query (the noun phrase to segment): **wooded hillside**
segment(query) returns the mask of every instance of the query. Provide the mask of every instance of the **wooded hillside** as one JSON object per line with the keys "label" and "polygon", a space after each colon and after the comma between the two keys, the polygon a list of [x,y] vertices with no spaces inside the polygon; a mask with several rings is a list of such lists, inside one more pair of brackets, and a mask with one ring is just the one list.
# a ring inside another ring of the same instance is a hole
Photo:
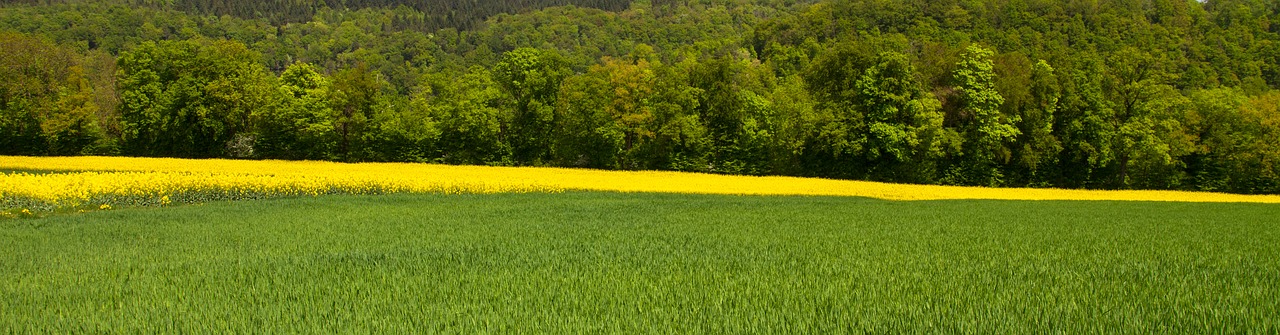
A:
{"label": "wooded hillside", "polygon": [[1261,0],[1188,1],[1172,0],[839,0],[815,2],[782,0],[401,2],[397,1],[65,1],[9,1],[0,11],[0,155],[114,155],[427,162],[701,171],[718,173],[813,176],[917,183],[1049,187],[1182,189],[1280,194],[1280,21],[1280,2]]}

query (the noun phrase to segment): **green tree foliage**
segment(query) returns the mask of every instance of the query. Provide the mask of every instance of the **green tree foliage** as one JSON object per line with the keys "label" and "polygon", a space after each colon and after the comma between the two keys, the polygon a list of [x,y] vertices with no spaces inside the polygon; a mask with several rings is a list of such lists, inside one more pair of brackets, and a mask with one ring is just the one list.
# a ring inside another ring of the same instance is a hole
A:
{"label": "green tree foliage", "polygon": [[812,175],[810,171],[804,168],[801,159],[805,150],[805,145],[817,127],[819,114],[815,110],[816,103],[808,90],[800,74],[779,78],[772,86],[766,99],[771,102],[770,106],[772,119],[769,123],[773,126],[772,159],[772,167],[768,173],[791,175]]}
{"label": "green tree foliage", "polygon": [[504,95],[493,80],[490,72],[477,66],[460,73],[430,75],[425,78],[422,88],[415,96],[413,102],[414,108],[427,111],[428,116],[436,122],[439,133],[436,160],[446,163],[464,164],[510,165],[510,146],[501,140],[502,122],[501,108],[507,105],[508,98]]}
{"label": "green tree foliage", "polygon": [[272,78],[257,59],[257,55],[238,42],[223,40],[189,40],[179,41],[146,42],[119,58],[120,77],[122,137],[122,152],[133,155],[206,158],[204,157],[251,156],[251,149],[242,145],[252,133],[250,118],[255,111],[271,108],[277,90]]}
{"label": "green tree foliage", "polygon": [[1180,157],[1190,152],[1192,140],[1186,136],[1182,121],[1186,112],[1184,108],[1191,103],[1174,88],[1166,83],[1167,79],[1159,59],[1133,48],[1125,48],[1112,56],[1106,82],[1116,107],[1112,122],[1117,132],[1113,145],[1117,167],[1115,185],[1125,187],[1131,186],[1167,188],[1179,186],[1183,177],[1177,165]]}
{"label": "green tree foliage", "polygon": [[891,51],[877,52],[871,48],[845,44],[819,58],[806,76],[809,87],[815,91],[818,106],[825,118],[818,126],[820,131],[806,149],[810,154],[830,158],[827,162],[817,161],[810,164],[822,164],[833,173],[851,177],[913,182],[932,182],[936,160],[944,153],[943,117],[938,99],[922,90],[914,67],[906,55]]}
{"label": "green tree foliage", "polygon": [[711,144],[707,127],[695,110],[703,103],[699,98],[703,93],[701,89],[689,85],[689,74],[681,65],[658,68],[654,94],[650,101],[654,107],[654,140],[638,149],[635,156],[646,163],[636,167],[647,169],[667,169],[681,171],[709,171],[709,155]]}
{"label": "green tree foliage", "polygon": [[570,77],[564,81],[556,110],[557,130],[554,155],[557,165],[596,168],[616,168],[621,165],[619,161],[622,157],[624,137],[623,128],[610,114],[612,102],[613,88],[610,81],[609,73],[597,68],[586,74]]}
{"label": "green tree foliage", "polygon": [[997,61],[997,87],[1006,100],[1001,109],[1005,115],[1016,115],[1019,119],[1019,133],[1012,148],[1013,158],[1009,167],[1009,171],[1014,182],[1044,185],[1051,183],[1054,173],[1052,168],[1058,161],[1058,156],[1063,147],[1054,130],[1055,118],[1061,93],[1055,69],[1042,59],[1034,64],[1022,54],[1013,54],[998,58],[1004,62]]}
{"label": "green tree foliage", "polygon": [[992,60],[993,52],[978,45],[970,45],[962,55],[953,74],[958,110],[955,121],[964,139],[963,149],[955,163],[947,173],[947,181],[960,184],[997,185],[1004,183],[1001,166],[1009,162],[1012,155],[1010,147],[1021,132],[1016,125],[1022,121],[1019,116],[1002,113],[1000,106],[1005,103],[1005,99],[996,88],[994,65]]}
{"label": "green tree foliage", "polygon": [[94,100],[94,89],[86,75],[80,58],[71,51],[34,37],[13,33],[0,33],[0,74],[0,154],[17,155],[73,155],[99,153],[110,148],[100,125],[98,106]]}
{"label": "green tree foliage", "polygon": [[635,56],[622,59],[605,58],[600,65],[592,66],[587,73],[568,78],[561,87],[556,114],[558,139],[555,145],[557,161],[562,165],[601,168],[636,168],[641,162],[636,162],[636,151],[654,141],[655,135],[655,107],[651,98],[656,92],[657,79],[653,64],[640,53]]}
{"label": "green tree foliage", "polygon": [[511,1],[490,3],[279,1],[252,3],[201,0],[163,1],[14,1],[0,7],[0,101],[2,154],[118,154],[193,157],[244,157],[357,161],[424,161],[462,164],[574,166],[613,169],[657,169],[727,173],[796,175],[925,183],[1058,187],[1190,189],[1256,193],[1277,192],[1274,108],[1280,81],[1280,7],[1268,1],[1017,1],[813,0],[791,1]]}
{"label": "green tree foliage", "polygon": [[940,111],[940,102],[932,96],[924,93],[917,81],[914,67],[903,53],[886,52],[878,55],[871,67],[867,68],[854,85],[856,92],[854,105],[862,111],[865,118],[867,149],[863,155],[872,165],[872,175],[883,179],[905,181],[930,181],[933,168],[930,163],[942,155],[942,133],[943,115]]}
{"label": "green tree foliage", "polygon": [[433,162],[437,156],[437,142],[440,135],[435,119],[431,117],[428,109],[414,108],[410,99],[404,96],[392,94],[385,94],[380,104],[381,112],[376,114],[373,123],[378,125],[378,132],[372,145],[376,156],[368,160],[383,161],[410,162]]}
{"label": "green tree foliage", "polygon": [[364,62],[356,66],[342,70],[334,74],[330,104],[335,113],[333,124],[337,139],[335,153],[340,160],[349,161],[357,161],[370,160],[376,157],[376,149],[373,145],[380,125],[374,122],[377,113],[383,110],[383,93],[386,83],[378,72],[369,68]]}
{"label": "green tree foliage", "polygon": [[1103,63],[1095,57],[1082,57],[1068,73],[1060,76],[1061,86],[1063,90],[1055,125],[1059,139],[1063,144],[1063,150],[1060,154],[1060,164],[1064,167],[1060,172],[1061,176],[1057,183],[1071,187],[1084,187],[1095,188],[1109,186],[1107,167],[1115,160],[1111,143],[1116,134],[1115,126],[1109,121],[1115,117],[1111,102],[1104,97],[1100,73]]}
{"label": "green tree foliage", "polygon": [[[1273,194],[1280,193],[1280,92],[1272,91],[1263,95],[1252,98],[1240,109],[1247,126],[1241,131],[1245,133],[1239,141],[1244,148],[1239,158],[1227,158],[1227,164],[1234,165],[1232,182],[1226,190],[1236,192],[1262,193]],[[1251,139],[1248,135],[1254,135]]]}
{"label": "green tree foliage", "polygon": [[1276,193],[1280,185],[1276,163],[1280,161],[1280,149],[1276,145],[1280,140],[1280,94],[1274,93],[1250,98],[1239,89],[1220,88],[1193,92],[1190,96],[1193,108],[1188,127],[1198,134],[1199,142],[1194,153],[1187,156],[1188,172],[1199,189],[1209,191],[1230,190],[1249,193]]}
{"label": "green tree foliage", "polygon": [[295,63],[286,68],[279,78],[281,101],[279,107],[263,110],[258,115],[258,135],[255,149],[261,157],[281,159],[300,159],[323,160],[337,159],[332,154],[336,152],[337,142],[337,133],[335,129],[337,114],[330,104],[332,83],[315,66],[308,63]]}
{"label": "green tree foliage", "polygon": [[503,134],[512,147],[514,161],[519,164],[542,165],[550,158],[554,134],[555,115],[554,110],[561,82],[571,74],[568,64],[558,53],[530,48],[522,48],[506,53],[494,67],[494,79],[504,91],[511,97],[512,113]]}
{"label": "green tree foliage", "polygon": [[769,145],[772,141],[771,104],[763,97],[765,74],[762,67],[730,56],[706,60],[686,68],[689,73],[689,86],[696,90],[699,103],[693,110],[706,128],[710,147],[707,153],[707,170],[712,172],[761,174],[767,170],[770,159]]}

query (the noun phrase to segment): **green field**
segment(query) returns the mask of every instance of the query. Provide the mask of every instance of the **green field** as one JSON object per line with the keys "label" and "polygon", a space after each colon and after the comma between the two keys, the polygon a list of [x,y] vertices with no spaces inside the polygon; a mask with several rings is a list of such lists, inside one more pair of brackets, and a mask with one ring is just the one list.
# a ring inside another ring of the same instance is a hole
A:
{"label": "green field", "polygon": [[843,333],[847,332],[1008,333],[1274,333],[1280,330],[1280,205],[1111,202],[941,201],[902,202],[834,197],[764,197],[570,192],[552,194],[338,196],[208,204],[156,209],[129,209],[0,221],[0,333],[194,332],[311,333]]}

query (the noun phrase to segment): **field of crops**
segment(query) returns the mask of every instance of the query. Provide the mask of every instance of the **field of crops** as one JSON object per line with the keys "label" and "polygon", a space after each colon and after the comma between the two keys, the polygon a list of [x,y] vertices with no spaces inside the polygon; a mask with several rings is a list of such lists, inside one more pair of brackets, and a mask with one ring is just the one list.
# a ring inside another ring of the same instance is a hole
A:
{"label": "field of crops", "polygon": [[1178,192],[966,188],[775,177],[743,177],[677,173],[393,164],[115,158],[0,158],[0,225],[0,333],[848,333],[1277,333],[1280,326],[1280,197]]}
{"label": "field of crops", "polygon": [[870,182],[784,177],[755,177],[645,171],[632,172],[550,168],[483,167],[393,163],[379,164],[350,164],[321,162],[206,160],[100,157],[0,157],[0,216],[20,216],[22,211],[87,210],[126,206],[154,206],[174,203],[198,203],[216,200],[253,199],[331,194],[560,192],[572,190],[698,194],[853,196],[895,200],[992,199],[1011,200],[1100,200],[1280,203],[1280,196],[1236,195],[1198,192],[1154,191],[1103,191],[1040,189],[1007,189],[893,184]]}
{"label": "field of crops", "polygon": [[0,333],[244,333],[800,333],[1276,333],[1280,327],[1280,211],[1274,205],[1134,202],[922,201],[905,202],[843,197],[791,197],[570,192],[480,195],[344,195],[107,211],[0,222]]}

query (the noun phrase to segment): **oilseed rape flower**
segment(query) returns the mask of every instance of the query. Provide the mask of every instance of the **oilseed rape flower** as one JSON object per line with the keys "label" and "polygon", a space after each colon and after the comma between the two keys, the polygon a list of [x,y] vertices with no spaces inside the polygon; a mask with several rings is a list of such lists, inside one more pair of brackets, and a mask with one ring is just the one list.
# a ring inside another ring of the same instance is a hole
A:
{"label": "oilseed rape flower", "polygon": [[104,157],[28,157],[0,156],[0,169],[14,171],[39,171],[43,173],[0,173],[0,209],[36,206],[40,208],[81,208],[89,204],[103,204],[100,209],[109,209],[109,204],[150,206],[211,201],[339,194],[561,192],[572,190],[594,191],[758,195],[852,196],[896,200],[985,199],[1004,200],[1100,200],[1280,203],[1280,196],[1168,191],[1112,191],[912,185],[811,178],[738,176],[656,171],[609,171],[582,169],[519,167],[458,166],[406,163],[346,163],[303,161],[194,160],[190,159]]}

